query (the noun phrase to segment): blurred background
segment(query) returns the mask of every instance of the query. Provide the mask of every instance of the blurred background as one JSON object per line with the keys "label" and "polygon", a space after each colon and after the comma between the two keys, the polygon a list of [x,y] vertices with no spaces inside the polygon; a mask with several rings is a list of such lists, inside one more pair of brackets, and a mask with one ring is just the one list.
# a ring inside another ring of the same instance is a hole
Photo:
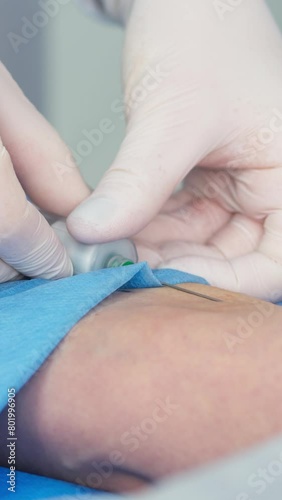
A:
{"label": "blurred background", "polygon": [[[120,65],[123,39],[123,33],[121,29],[111,24],[98,22],[78,8],[74,0],[0,0],[0,58],[11,72],[29,98],[55,127],[72,150],[87,182],[94,187],[114,158],[124,134],[125,124],[121,107],[122,94]],[[282,0],[267,0],[269,4],[282,30]],[[85,148],[86,135],[92,131],[96,145],[89,148]],[[42,15],[49,2],[57,5],[56,13]],[[103,123],[105,119],[110,120],[105,134]],[[24,28],[26,37],[19,38]],[[34,15],[37,23],[40,27],[36,27],[33,22]]]}

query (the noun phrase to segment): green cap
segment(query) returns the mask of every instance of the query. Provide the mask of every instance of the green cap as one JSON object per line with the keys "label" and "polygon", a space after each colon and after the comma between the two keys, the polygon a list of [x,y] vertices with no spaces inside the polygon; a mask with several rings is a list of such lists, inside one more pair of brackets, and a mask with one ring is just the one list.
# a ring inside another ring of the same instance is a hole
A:
{"label": "green cap", "polygon": [[106,265],[106,268],[114,268],[127,266],[132,265],[134,265],[134,262],[119,255],[115,255],[110,258]]}

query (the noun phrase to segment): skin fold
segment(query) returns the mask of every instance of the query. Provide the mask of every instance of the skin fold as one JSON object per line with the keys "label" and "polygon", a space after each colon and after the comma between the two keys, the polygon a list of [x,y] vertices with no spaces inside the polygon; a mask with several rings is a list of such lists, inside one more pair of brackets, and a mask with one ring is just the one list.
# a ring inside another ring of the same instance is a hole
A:
{"label": "skin fold", "polygon": [[[118,292],[107,299],[80,321],[35,375],[16,396],[17,464],[18,469],[77,483],[79,492],[82,484],[95,488],[113,491],[125,491],[145,486],[150,481],[230,455],[282,432],[282,402],[281,397],[282,367],[281,362],[282,340],[281,332],[282,308],[245,296],[201,285],[183,284],[188,288],[220,298],[223,302],[212,302],[167,288]],[[0,434],[5,436],[7,426],[5,410],[0,417]],[[0,465],[8,465],[3,446],[0,452]]]}

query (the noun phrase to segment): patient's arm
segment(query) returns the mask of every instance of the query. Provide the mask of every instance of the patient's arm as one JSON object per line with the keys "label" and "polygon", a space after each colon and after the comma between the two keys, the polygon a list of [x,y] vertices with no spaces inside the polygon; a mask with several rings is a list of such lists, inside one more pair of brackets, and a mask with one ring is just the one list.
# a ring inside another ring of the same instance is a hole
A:
{"label": "patient's arm", "polygon": [[[198,285],[186,285],[191,288],[223,298],[224,303],[214,303],[169,289],[140,290],[129,293],[117,293],[94,310],[76,326],[42,368],[17,396],[17,463],[19,468],[104,489],[124,489],[142,484],[142,477],[157,478],[228,455],[282,431],[282,400],[281,396],[282,376],[282,309],[245,297]],[[140,481],[123,472],[123,470],[142,475]],[[4,432],[6,424],[3,417],[0,432]]]}

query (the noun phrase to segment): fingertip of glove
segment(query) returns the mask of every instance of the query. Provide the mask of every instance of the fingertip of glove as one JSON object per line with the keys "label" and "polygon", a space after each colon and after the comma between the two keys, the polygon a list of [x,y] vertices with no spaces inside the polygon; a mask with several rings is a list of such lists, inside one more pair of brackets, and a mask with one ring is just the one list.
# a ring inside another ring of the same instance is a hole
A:
{"label": "fingertip of glove", "polygon": [[75,209],[69,216],[67,219],[67,226],[73,237],[82,242],[88,244],[108,241],[108,240],[113,239],[118,225],[116,222],[117,208],[115,201],[107,198],[97,197],[99,198],[89,198]]}

